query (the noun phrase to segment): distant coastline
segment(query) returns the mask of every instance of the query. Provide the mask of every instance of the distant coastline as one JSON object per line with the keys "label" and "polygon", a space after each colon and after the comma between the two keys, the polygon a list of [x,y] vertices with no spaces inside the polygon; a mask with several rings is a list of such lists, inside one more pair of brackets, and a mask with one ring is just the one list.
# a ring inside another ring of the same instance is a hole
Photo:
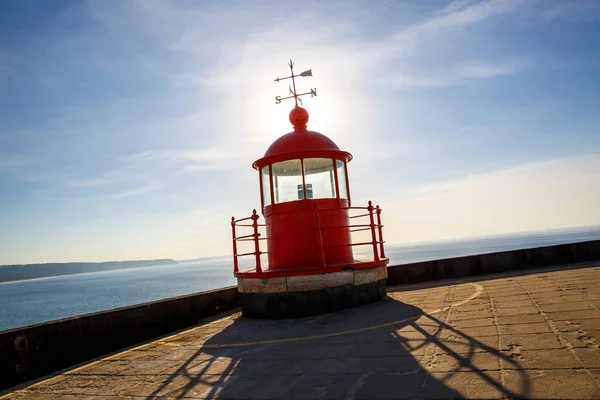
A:
{"label": "distant coastline", "polygon": [[106,262],[81,262],[59,263],[24,264],[18,265],[4,265],[0,266],[0,283],[20,281],[60,276],[81,274],[105,271],[146,267],[177,264],[174,259],[156,259],[154,260],[116,261]]}
{"label": "distant coastline", "polygon": [[[407,263],[429,259],[436,259],[511,250],[521,248],[535,247],[600,239],[600,225],[575,227],[538,231],[519,232],[485,236],[468,237],[426,242],[412,242],[394,245],[387,245],[386,252],[392,263]],[[220,266],[231,263],[231,256],[210,256],[184,260],[164,259],[125,261],[95,262],[46,263],[28,264],[0,265],[0,284],[51,278],[61,276],[78,275],[109,271],[169,265],[180,265],[188,263],[209,263]],[[355,252],[355,256],[366,256],[369,251],[358,248]],[[411,258],[411,254],[418,254],[416,259]]]}

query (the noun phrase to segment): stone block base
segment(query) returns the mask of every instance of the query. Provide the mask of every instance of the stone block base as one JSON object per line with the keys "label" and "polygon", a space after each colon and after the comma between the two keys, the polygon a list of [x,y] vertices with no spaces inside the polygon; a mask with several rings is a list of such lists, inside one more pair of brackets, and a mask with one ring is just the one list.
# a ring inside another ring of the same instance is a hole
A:
{"label": "stone block base", "polygon": [[242,315],[249,318],[274,319],[294,318],[312,316],[364,305],[376,302],[386,296],[386,281],[384,279],[356,286],[349,284],[341,286],[304,291],[279,293],[241,293],[242,307]]}

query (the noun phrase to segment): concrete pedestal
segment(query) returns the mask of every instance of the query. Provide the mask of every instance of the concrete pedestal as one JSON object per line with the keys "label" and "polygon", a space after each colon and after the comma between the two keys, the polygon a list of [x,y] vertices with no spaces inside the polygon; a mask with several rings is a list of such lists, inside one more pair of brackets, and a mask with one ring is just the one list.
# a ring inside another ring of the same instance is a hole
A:
{"label": "concrete pedestal", "polygon": [[386,296],[386,285],[387,269],[385,265],[370,268],[352,269],[336,272],[310,275],[290,276],[270,278],[238,278],[238,289],[240,293],[242,302],[242,316],[250,318],[277,319],[312,316],[368,304],[379,301]]}

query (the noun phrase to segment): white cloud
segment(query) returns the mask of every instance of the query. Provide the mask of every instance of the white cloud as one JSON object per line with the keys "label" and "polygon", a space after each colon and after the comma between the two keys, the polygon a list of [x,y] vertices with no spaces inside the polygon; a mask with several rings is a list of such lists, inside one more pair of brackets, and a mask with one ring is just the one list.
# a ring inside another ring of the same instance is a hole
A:
{"label": "white cloud", "polygon": [[385,211],[386,234],[390,243],[429,241],[517,232],[595,225],[600,224],[600,187],[591,183],[600,181],[600,156],[594,155],[532,163],[456,180],[418,187],[380,201]]}
{"label": "white cloud", "polygon": [[79,188],[95,187],[114,184],[122,182],[129,178],[123,177],[115,177],[113,178],[102,178],[80,179],[76,179],[68,181],[67,184],[69,186]]}
{"label": "white cloud", "polygon": [[402,89],[415,88],[434,88],[465,85],[474,80],[481,80],[513,75],[521,72],[527,69],[531,64],[528,60],[522,59],[512,59],[494,62],[490,62],[481,60],[471,60],[448,66],[442,68],[436,67],[428,71],[423,75],[417,75],[409,72],[396,74],[379,78],[377,82],[389,84]]}
{"label": "white cloud", "polygon": [[29,159],[23,156],[7,155],[0,155],[0,171],[10,171],[17,170],[29,164]]}
{"label": "white cloud", "polygon": [[137,196],[158,190],[163,186],[157,182],[150,182],[142,186],[137,187],[109,195],[109,197],[114,198],[122,198],[126,197]]}
{"label": "white cloud", "polygon": [[[242,150],[236,149],[232,146],[215,146],[193,149],[179,149],[146,151],[129,155],[121,158],[121,160],[130,164],[134,164],[143,165],[148,163],[152,164],[161,161],[172,164],[175,168],[186,172],[199,171],[229,170],[238,168],[262,150],[260,146],[254,145],[250,147],[246,146]],[[109,179],[99,179],[99,182],[113,182]]]}
{"label": "white cloud", "polygon": [[[191,123],[182,123],[178,130],[198,131],[198,140],[209,142],[208,147],[225,147],[244,137],[250,142],[259,137],[263,146],[289,128],[285,117],[288,108],[283,104],[277,111],[271,103],[275,95],[286,91],[287,85],[272,85],[273,78],[286,72],[285,61],[292,55],[300,68],[313,68],[314,78],[300,82],[301,87],[319,87],[318,109],[311,111],[311,120],[318,124],[319,130],[348,136],[348,145],[363,148],[363,144],[346,133],[356,129],[363,129],[361,123],[351,123],[345,118],[340,118],[332,104],[345,104],[345,108],[369,109],[369,101],[352,94],[376,83],[415,88],[431,88],[461,84],[471,79],[481,79],[517,73],[519,64],[511,61],[458,61],[449,70],[427,70],[414,56],[429,50],[433,38],[447,39],[449,32],[509,14],[517,10],[525,2],[514,0],[490,0],[485,1],[459,1],[409,26],[401,26],[383,36],[362,35],[361,19],[368,10],[366,5],[356,5],[354,12],[330,14],[326,5],[313,4],[305,10],[298,10],[295,3],[279,3],[277,8],[265,3],[244,8],[188,7],[180,3],[151,3],[139,1],[120,9],[102,2],[93,2],[92,12],[111,30],[125,34],[132,24],[154,38],[173,61],[173,66],[168,72],[170,83],[179,89],[195,90],[202,96],[211,95],[210,107],[215,110],[210,126],[219,125],[219,134],[211,134],[203,128],[207,127],[205,116]],[[220,170],[227,166],[224,160],[186,164],[183,170],[212,170],[211,165]],[[300,34],[289,35],[302,25],[311,26]],[[313,115],[326,108],[330,115]],[[293,21],[282,17],[293,11]],[[207,108],[207,104],[198,104],[198,109]],[[356,114],[353,109],[347,109],[345,113]],[[401,72],[394,77],[399,65]],[[365,122],[364,129],[370,129]]]}
{"label": "white cloud", "polygon": [[461,2],[456,2],[445,8],[435,15],[403,29],[398,32],[393,38],[401,42],[410,39],[410,42],[414,41],[425,42],[433,36],[447,33],[448,30],[459,28],[464,28],[474,24],[483,22],[493,18],[503,16],[511,13],[528,3],[524,0],[488,0],[475,2],[471,1]]}
{"label": "white cloud", "polygon": [[461,63],[456,67],[456,78],[468,78],[483,79],[501,76],[512,75],[523,71],[529,63],[524,60],[510,60],[508,61],[492,63],[477,61],[469,61]]}
{"label": "white cloud", "polygon": [[196,171],[231,170],[247,167],[245,162],[256,156],[261,151],[256,148],[254,149],[232,150],[232,146],[217,148],[215,147],[183,152],[181,156],[185,159],[190,162],[184,166],[183,170],[187,172]]}
{"label": "white cloud", "polygon": [[557,20],[561,20],[571,22],[592,21],[600,18],[600,3],[596,0],[581,0],[577,1],[567,1],[551,2],[540,12],[540,16],[547,22],[552,22]]}
{"label": "white cloud", "polygon": [[[213,9],[209,7],[194,9],[186,9],[178,4],[136,2],[136,16],[144,22],[144,28],[154,32],[157,25],[167,47],[181,62],[179,71],[171,75],[172,82],[178,85],[190,84],[228,94],[238,93],[250,94],[245,88],[257,89],[257,82],[271,82],[273,67],[279,65],[291,55],[300,60],[312,60],[311,67],[318,68],[335,69],[335,74],[328,76],[362,77],[385,64],[402,56],[408,57],[426,49],[432,38],[447,34],[449,30],[463,28],[514,12],[527,2],[520,0],[489,0],[485,1],[457,1],[433,15],[409,26],[402,27],[384,37],[366,39],[358,33],[362,29],[356,20],[350,20],[329,15],[323,20],[318,16],[319,6],[315,5],[312,13],[299,11],[289,3],[281,3],[279,7],[262,6],[240,9]],[[101,10],[96,12],[108,26],[114,29],[123,29],[122,25],[105,16],[104,3],[93,3]],[[290,35],[297,27],[305,24],[312,28],[303,31],[301,35]],[[288,10],[295,10],[293,22],[280,17]],[[429,86],[428,79],[422,78],[420,85]]]}
{"label": "white cloud", "polygon": [[444,14],[453,13],[465,8],[470,5],[480,0],[455,0],[451,2],[445,7],[438,12],[440,14]]}

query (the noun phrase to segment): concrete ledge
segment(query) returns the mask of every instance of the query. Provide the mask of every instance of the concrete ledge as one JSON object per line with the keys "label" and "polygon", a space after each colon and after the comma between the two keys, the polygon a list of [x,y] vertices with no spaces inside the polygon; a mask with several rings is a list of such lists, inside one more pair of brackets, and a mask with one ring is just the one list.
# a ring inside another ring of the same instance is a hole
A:
{"label": "concrete ledge", "polygon": [[353,285],[357,286],[386,279],[388,275],[387,272],[387,266],[380,267],[363,269],[358,269],[354,271],[354,280]]}
{"label": "concrete ledge", "polygon": [[239,294],[236,286],[222,289],[204,292],[90,314],[53,321],[0,332],[0,391],[29,380],[34,379],[100,356],[174,331],[195,325],[204,318],[237,308],[239,304]]}
{"label": "concrete ledge", "polygon": [[434,280],[463,277],[503,272],[514,271],[547,266],[553,266],[592,261],[600,261],[600,240],[523,249],[429,261],[398,265],[388,267],[388,273],[387,284],[391,286],[400,284],[421,282]]}
{"label": "concrete ledge", "polygon": [[322,274],[290,276],[286,277],[264,278],[256,278],[238,277],[238,289],[240,293],[275,293],[300,292],[330,288],[347,285],[357,286],[385,279],[387,278],[387,267],[384,265],[378,267],[355,269],[349,269],[337,272],[333,272]]}
{"label": "concrete ledge", "polygon": [[274,319],[294,318],[318,315],[364,305],[379,301],[386,295],[386,281],[384,279],[357,286],[348,285],[298,292],[276,293],[242,293],[242,316],[249,318]]}

